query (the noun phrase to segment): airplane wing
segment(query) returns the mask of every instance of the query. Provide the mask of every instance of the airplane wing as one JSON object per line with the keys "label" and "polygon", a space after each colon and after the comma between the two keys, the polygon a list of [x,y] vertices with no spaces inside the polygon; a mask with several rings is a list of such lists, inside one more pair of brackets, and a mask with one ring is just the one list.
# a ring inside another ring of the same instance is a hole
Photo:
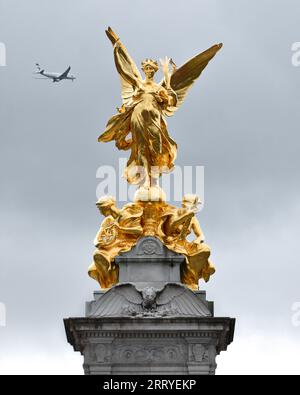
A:
{"label": "airplane wing", "polygon": [[56,79],[61,80],[67,77],[67,76],[70,71],[71,67],[69,66],[65,72],[60,75],[60,76]]}

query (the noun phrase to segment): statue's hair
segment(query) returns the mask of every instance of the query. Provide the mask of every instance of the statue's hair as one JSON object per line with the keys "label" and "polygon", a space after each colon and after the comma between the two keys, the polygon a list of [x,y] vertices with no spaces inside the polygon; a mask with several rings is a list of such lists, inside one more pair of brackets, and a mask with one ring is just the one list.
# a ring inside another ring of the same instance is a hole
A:
{"label": "statue's hair", "polygon": [[158,70],[159,66],[158,67],[158,62],[152,59],[148,58],[146,59],[141,63],[142,67],[143,70],[146,65],[151,65],[155,70],[156,71]]}
{"label": "statue's hair", "polygon": [[110,207],[116,203],[116,201],[114,197],[112,196],[103,196],[96,202],[96,206],[99,208],[108,207],[106,208]]}
{"label": "statue's hair", "polygon": [[184,196],[182,202],[185,203],[189,203],[196,207],[198,207],[196,206],[202,203],[198,196],[194,194],[187,194],[185,195]]}

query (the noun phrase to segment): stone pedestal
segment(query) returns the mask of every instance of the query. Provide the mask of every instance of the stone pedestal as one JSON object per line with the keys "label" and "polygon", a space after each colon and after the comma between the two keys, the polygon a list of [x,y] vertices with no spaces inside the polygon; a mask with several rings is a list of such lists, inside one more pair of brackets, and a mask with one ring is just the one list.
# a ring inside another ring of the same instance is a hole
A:
{"label": "stone pedestal", "polygon": [[185,257],[170,251],[155,237],[146,237],[141,239],[133,250],[118,257],[115,262],[119,265],[119,284],[107,291],[98,291],[94,293],[94,300],[86,304],[86,318],[69,318],[64,320],[68,342],[84,356],[84,374],[131,374],[140,375],[145,374],[162,375],[182,374],[189,375],[214,374],[216,367],[215,358],[221,351],[225,351],[233,339],[235,319],[213,317],[213,302],[208,302],[204,291],[192,291],[180,283],[180,266]]}

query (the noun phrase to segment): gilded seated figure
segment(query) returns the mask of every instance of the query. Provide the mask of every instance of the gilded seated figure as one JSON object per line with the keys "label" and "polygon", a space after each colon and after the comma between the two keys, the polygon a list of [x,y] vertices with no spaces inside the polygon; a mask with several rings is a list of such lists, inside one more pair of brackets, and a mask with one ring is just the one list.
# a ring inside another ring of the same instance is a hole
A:
{"label": "gilded seated figure", "polygon": [[[162,217],[160,228],[161,237],[166,247],[176,252],[186,256],[186,264],[182,265],[181,270],[181,281],[192,289],[198,290],[198,280],[202,278],[207,282],[211,275],[216,271],[213,265],[209,260],[210,252],[210,248],[204,243],[205,239],[199,223],[195,215],[198,210],[198,206],[200,203],[198,196],[189,194],[184,196],[182,203],[182,208],[178,208],[173,206],[168,206]],[[196,237],[193,241],[189,241],[185,238],[193,232]]]}
{"label": "gilded seated figure", "polygon": [[94,241],[96,249],[93,256],[93,262],[88,270],[89,276],[99,282],[101,288],[109,288],[118,282],[118,276],[119,272],[118,267],[114,262],[114,258],[122,252],[129,251],[136,243],[143,232],[141,224],[141,218],[143,214],[143,208],[132,203],[127,204],[121,209],[117,209],[115,198],[106,196],[99,199],[96,204],[102,214],[106,217],[103,221]]}

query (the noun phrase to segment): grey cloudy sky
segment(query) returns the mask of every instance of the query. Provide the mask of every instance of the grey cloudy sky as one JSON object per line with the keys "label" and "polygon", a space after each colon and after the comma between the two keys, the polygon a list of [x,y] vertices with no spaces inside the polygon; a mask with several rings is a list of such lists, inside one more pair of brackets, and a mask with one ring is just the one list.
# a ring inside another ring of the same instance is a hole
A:
{"label": "grey cloudy sky", "polygon": [[[101,220],[94,205],[97,184],[96,171],[100,165],[117,166],[119,154],[113,144],[99,145],[96,139],[120,102],[120,85],[113,63],[111,45],[103,32],[109,24],[117,31],[137,64],[146,57],[158,58],[168,55],[179,65],[192,56],[218,42],[224,42],[224,48],[209,65],[178,112],[168,121],[170,132],[179,145],[177,165],[205,165],[205,208],[200,214],[200,221],[212,250],[217,272],[208,284],[202,285],[207,291],[208,299],[215,301],[216,315],[237,317],[235,341],[218,359],[218,373],[300,373],[300,326],[292,325],[292,305],[300,300],[299,189],[299,143],[300,67],[292,66],[292,43],[300,41],[299,19],[300,3],[296,0],[171,0],[162,1],[128,0],[103,1],[95,0],[0,0],[0,41],[6,45],[7,67],[0,67],[0,175],[1,179],[0,232],[0,302],[5,303],[7,311],[7,327],[0,327],[0,373],[24,372],[29,373],[81,373],[81,359],[66,342],[62,321],[63,317],[83,315],[85,300],[90,300],[97,285],[85,274],[93,252],[92,242]],[[58,84],[32,79],[35,62],[53,71],[62,71],[70,64],[77,79],[74,83],[67,81]]]}

